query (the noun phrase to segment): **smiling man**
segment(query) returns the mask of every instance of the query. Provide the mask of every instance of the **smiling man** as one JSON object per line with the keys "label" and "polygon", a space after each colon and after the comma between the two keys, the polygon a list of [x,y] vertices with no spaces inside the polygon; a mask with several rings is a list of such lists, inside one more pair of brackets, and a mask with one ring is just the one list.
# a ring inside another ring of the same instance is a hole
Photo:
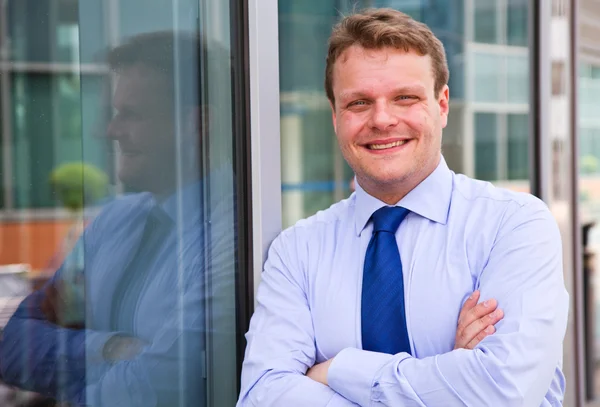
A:
{"label": "smiling man", "polygon": [[531,195],[507,191],[450,171],[441,153],[442,131],[447,123],[449,108],[448,69],[443,45],[426,26],[392,9],[371,9],[344,18],[334,29],[329,42],[325,85],[339,147],[356,175],[356,190],[352,196],[283,232],[272,244],[257,295],[257,308],[250,324],[239,406],[481,406],[561,406],[566,383],[561,370],[563,341],[568,315],[568,296],[564,286],[560,235],[555,221],[544,203]]}

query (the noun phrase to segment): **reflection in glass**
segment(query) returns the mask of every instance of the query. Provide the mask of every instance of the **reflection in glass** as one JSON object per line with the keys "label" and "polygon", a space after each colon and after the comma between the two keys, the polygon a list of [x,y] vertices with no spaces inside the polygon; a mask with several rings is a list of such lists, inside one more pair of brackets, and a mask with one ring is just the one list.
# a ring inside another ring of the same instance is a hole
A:
{"label": "reflection in glass", "polygon": [[59,0],[49,1],[27,0],[8,0],[7,5],[7,19],[13,23],[9,25],[9,34],[11,48],[10,59],[16,61],[39,62],[47,63],[56,62],[79,62],[79,49],[78,0]]}
{"label": "reflection in glass", "polygon": [[[104,160],[105,142],[82,132],[81,88],[79,74],[34,74],[16,73],[11,76],[13,140],[13,153],[15,199],[14,206],[18,208],[48,208],[61,204],[56,200],[50,184],[50,174],[58,165],[81,160],[85,143],[86,149],[86,161],[104,168]],[[100,79],[93,74],[89,80],[98,83]]]}
{"label": "reflection in glass", "polygon": [[[24,2],[10,1],[10,34],[16,36],[11,57],[21,62],[2,61],[9,75],[3,78],[2,111],[11,113],[3,128],[9,160],[0,172],[9,170],[13,188],[3,202],[11,208],[0,221],[0,275],[13,275],[26,288],[0,300],[7,315],[0,326],[0,379],[36,401],[61,406],[193,406],[234,405],[237,395],[237,227],[235,193],[233,100],[238,100],[232,88],[233,76],[243,72],[232,64],[230,30],[231,16],[226,3],[217,8],[191,0],[110,1],[89,3],[66,0]],[[78,64],[80,48],[87,62]],[[42,20],[36,27],[31,23],[36,17]]]}

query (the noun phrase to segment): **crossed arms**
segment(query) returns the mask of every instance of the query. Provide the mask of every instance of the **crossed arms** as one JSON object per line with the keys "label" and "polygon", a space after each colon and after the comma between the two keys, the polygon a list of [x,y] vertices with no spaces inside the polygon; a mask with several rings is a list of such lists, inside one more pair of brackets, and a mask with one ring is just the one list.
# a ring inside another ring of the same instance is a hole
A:
{"label": "crossed arms", "polygon": [[242,387],[238,407],[255,406],[310,406],[325,407],[350,406],[417,406],[430,407],[456,405],[497,406],[541,406],[551,385],[561,386],[553,382],[555,371],[559,369],[568,308],[568,299],[563,280],[560,236],[554,220],[543,204],[534,203],[521,207],[522,217],[508,219],[498,236],[479,280],[482,299],[496,299],[504,312],[502,327],[479,344],[464,332],[464,320],[459,322],[457,349],[420,360],[404,353],[389,355],[348,348],[344,349],[324,366],[316,365],[315,339],[311,313],[303,287],[301,267],[290,260],[285,251],[285,245],[279,238],[272,244],[257,297],[258,305],[247,336],[248,343],[242,376]]}

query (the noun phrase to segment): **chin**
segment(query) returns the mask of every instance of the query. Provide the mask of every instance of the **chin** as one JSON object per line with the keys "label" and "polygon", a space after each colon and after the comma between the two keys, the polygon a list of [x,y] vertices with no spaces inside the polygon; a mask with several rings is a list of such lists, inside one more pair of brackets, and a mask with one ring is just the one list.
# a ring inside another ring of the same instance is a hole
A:
{"label": "chin", "polygon": [[412,178],[416,171],[407,169],[398,170],[400,169],[394,169],[396,170],[391,170],[384,173],[375,174],[371,178],[377,182],[381,184],[395,184],[399,183],[404,182]]}

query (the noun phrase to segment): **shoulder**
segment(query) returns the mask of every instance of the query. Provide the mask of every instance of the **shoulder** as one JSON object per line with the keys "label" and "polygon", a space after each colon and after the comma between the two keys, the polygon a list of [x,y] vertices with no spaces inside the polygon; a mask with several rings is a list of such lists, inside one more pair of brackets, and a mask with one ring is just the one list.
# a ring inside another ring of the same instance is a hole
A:
{"label": "shoulder", "polygon": [[452,205],[458,203],[458,207],[462,208],[469,217],[482,222],[481,225],[496,225],[498,233],[511,231],[520,226],[535,228],[542,227],[547,230],[557,230],[556,222],[546,203],[529,193],[515,191],[496,186],[491,183],[474,179],[458,174],[454,178]]}
{"label": "shoulder", "polygon": [[298,221],[292,226],[282,232],[283,235],[310,235],[328,233],[333,233],[340,224],[346,224],[353,218],[355,207],[355,198],[354,194],[348,198],[333,204],[329,208],[322,210],[311,216]]}
{"label": "shoulder", "polygon": [[454,197],[458,196],[467,201],[475,203],[478,201],[483,201],[487,200],[492,202],[505,203],[510,203],[519,206],[523,206],[534,203],[544,203],[530,193],[519,192],[496,186],[492,183],[471,178],[461,174],[454,174],[453,181],[453,191]]}
{"label": "shoulder", "polygon": [[97,214],[91,222],[89,226],[90,231],[96,230],[101,227],[103,228],[113,229],[136,219],[142,212],[144,205],[152,199],[151,193],[135,193],[127,194],[117,197],[105,202],[103,206],[97,210]]}
{"label": "shoulder", "polygon": [[355,198],[354,194],[348,198],[333,204],[329,208],[322,210],[311,216],[298,221],[292,226],[282,231],[273,242],[271,246],[272,250],[279,251],[283,251],[297,255],[301,255],[307,252],[309,245],[314,245],[318,246],[320,242],[334,242],[340,233],[345,233],[353,229],[354,224]]}
{"label": "shoulder", "polygon": [[488,206],[494,208],[507,208],[511,213],[521,211],[526,212],[532,210],[549,212],[546,204],[540,199],[529,193],[515,191],[496,186],[492,183],[471,178],[461,174],[455,174],[453,181],[453,198],[461,201],[475,208]]}

